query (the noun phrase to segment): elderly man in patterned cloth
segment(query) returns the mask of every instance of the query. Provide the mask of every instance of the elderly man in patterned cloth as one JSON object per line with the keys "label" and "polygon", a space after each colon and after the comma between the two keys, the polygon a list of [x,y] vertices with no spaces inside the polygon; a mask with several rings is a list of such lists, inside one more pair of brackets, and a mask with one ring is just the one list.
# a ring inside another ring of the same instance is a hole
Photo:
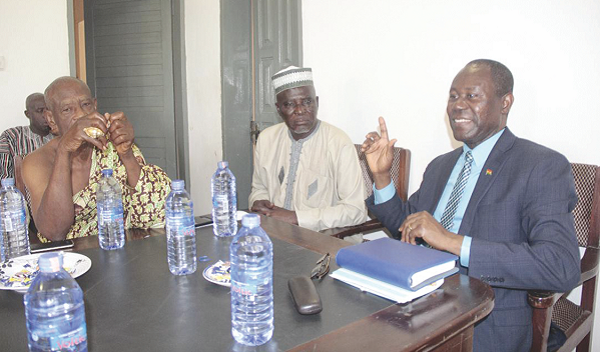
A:
{"label": "elderly man in patterned cloth", "polygon": [[61,77],[52,82],[45,91],[46,110],[45,116],[52,131],[57,137],[25,158],[23,166],[24,181],[31,195],[33,217],[38,228],[40,241],[67,239],[97,234],[96,190],[102,169],[113,168],[113,176],[122,187],[125,227],[147,228],[164,226],[164,202],[169,191],[170,180],[164,171],[156,166],[146,163],[140,151],[134,143],[134,129],[123,112],[101,114],[97,112],[97,102],[84,82],[72,77]]}
{"label": "elderly man in patterned cloth", "polygon": [[276,109],[284,122],[268,128],[261,132],[255,151],[252,191],[249,197],[252,211],[316,231],[329,228],[340,227],[360,224],[366,220],[365,191],[356,149],[348,136],[341,130],[323,121],[317,119],[319,100],[315,92],[311,69],[291,66],[277,73],[272,77],[276,96]]}

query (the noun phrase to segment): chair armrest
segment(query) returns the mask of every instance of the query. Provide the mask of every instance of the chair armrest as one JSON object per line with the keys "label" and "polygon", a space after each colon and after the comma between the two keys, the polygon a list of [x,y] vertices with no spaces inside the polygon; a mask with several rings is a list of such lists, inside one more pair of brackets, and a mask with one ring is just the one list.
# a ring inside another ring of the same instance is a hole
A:
{"label": "chair armrest", "polygon": [[564,294],[562,293],[556,293],[551,291],[537,290],[529,290],[528,293],[528,301],[529,305],[533,308],[544,309],[552,307],[555,302]]}
{"label": "chair armrest", "polygon": [[[584,256],[581,261],[581,276],[577,286],[579,286],[588,280],[596,276],[598,269],[598,258],[600,250],[597,248],[587,247]],[[564,293],[555,293],[550,291],[538,290],[530,290],[528,293],[528,302],[531,307],[541,309],[550,308]]]}
{"label": "chair armrest", "polygon": [[530,352],[546,352],[550,328],[553,304],[562,296],[562,293],[556,293],[548,291],[536,290],[528,291],[528,304],[535,309],[532,310],[532,328],[533,332],[532,341]]}
{"label": "chair armrest", "polygon": [[578,285],[580,285],[584,282],[596,276],[598,272],[598,258],[600,250],[598,248],[588,247],[587,246],[584,256],[581,261],[581,277]]}
{"label": "chair armrest", "polygon": [[375,230],[379,229],[383,227],[382,223],[378,219],[373,219],[358,225],[321,230],[320,233],[342,239],[345,237],[363,232]]}

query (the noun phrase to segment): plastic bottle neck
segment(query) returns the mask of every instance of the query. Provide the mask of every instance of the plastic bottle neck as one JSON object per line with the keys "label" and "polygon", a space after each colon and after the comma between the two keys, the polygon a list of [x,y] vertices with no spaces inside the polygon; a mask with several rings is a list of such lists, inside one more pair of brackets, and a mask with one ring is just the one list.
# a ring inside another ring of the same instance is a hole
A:
{"label": "plastic bottle neck", "polygon": [[44,265],[40,267],[40,271],[44,273],[51,273],[58,272],[62,269],[61,264],[60,258],[56,257],[50,258]]}

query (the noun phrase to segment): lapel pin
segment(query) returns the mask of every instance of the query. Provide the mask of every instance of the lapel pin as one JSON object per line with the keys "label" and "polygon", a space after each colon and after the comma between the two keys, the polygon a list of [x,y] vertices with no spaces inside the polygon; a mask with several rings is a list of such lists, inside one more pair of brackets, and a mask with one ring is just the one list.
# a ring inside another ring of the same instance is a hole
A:
{"label": "lapel pin", "polygon": [[486,171],[486,175],[492,175],[493,171],[491,169],[487,169]]}

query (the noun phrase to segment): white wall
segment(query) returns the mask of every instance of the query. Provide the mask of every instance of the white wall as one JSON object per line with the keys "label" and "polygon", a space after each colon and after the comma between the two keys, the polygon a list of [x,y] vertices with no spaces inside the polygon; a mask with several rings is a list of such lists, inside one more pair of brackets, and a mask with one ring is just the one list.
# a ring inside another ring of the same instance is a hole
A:
{"label": "white wall", "polygon": [[411,149],[413,156],[410,191],[417,189],[426,165],[436,156],[460,144],[454,144],[445,113],[448,91],[453,77],[470,59],[491,58],[506,64],[515,76],[515,102],[508,120],[508,125],[516,135],[530,139],[560,151],[573,161],[600,164],[600,144],[596,141],[600,133],[600,46],[600,3],[592,0],[571,2],[510,0],[501,2],[463,1],[442,1],[354,0],[351,7],[345,0],[303,1],[304,64],[313,68],[320,102],[320,117],[339,126],[343,126],[355,143],[362,142],[366,133],[377,128],[377,116],[385,116],[392,136],[400,140],[397,145]]}
{"label": "white wall", "polygon": [[[398,145],[412,150],[410,194],[418,188],[426,165],[436,156],[462,144],[453,140],[445,111],[449,87],[456,73],[470,60],[480,58],[495,59],[507,65],[515,77],[515,101],[507,123],[517,136],[533,140],[561,152],[571,161],[600,164],[600,70],[600,2],[592,0],[570,1],[522,1],[518,0],[492,1],[463,0],[459,1],[353,0],[351,7],[347,0],[303,1],[304,65],[313,69],[320,106],[319,117],[345,129],[355,143],[361,143],[366,133],[376,129],[378,116],[385,116],[391,137],[399,140]],[[595,314],[595,336],[600,336],[600,314]]]}
{"label": "white wall", "polygon": [[185,0],[184,4],[185,14],[185,42],[187,93],[187,111],[188,115],[191,191],[196,215],[207,214],[211,212],[210,178],[216,169],[217,162],[222,159],[221,100],[220,55],[220,8],[219,1],[209,1]]}
{"label": "white wall", "polygon": [[10,127],[30,124],[24,114],[26,97],[31,93],[44,91],[51,81],[60,76],[69,75],[69,62],[67,12],[67,4],[65,0],[0,0],[0,57],[4,57],[5,63],[5,69],[0,71],[0,107],[2,114],[0,121],[0,133]]}

